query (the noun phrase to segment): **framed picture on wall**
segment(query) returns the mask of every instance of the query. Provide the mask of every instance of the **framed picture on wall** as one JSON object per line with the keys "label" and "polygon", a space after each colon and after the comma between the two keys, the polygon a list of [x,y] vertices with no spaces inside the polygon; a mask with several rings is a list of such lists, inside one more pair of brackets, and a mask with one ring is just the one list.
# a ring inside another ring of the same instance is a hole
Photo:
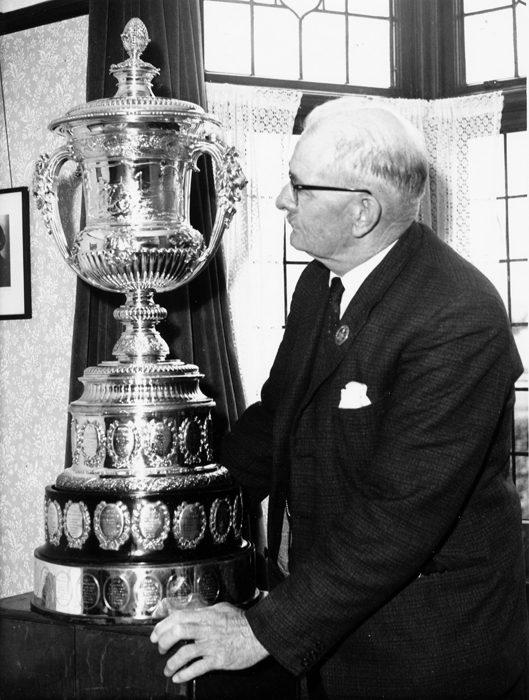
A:
{"label": "framed picture on wall", "polygon": [[0,320],[19,319],[31,319],[30,253],[29,244],[29,198],[28,187],[0,190]]}

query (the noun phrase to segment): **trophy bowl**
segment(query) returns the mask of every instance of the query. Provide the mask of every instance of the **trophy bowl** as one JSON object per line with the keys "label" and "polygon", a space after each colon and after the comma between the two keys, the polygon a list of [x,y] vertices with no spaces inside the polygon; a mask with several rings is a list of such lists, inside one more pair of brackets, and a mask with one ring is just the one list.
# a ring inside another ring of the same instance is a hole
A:
{"label": "trophy bowl", "polygon": [[[165,317],[165,311],[152,302],[153,293],[172,290],[191,281],[212,258],[235,211],[235,205],[246,182],[233,148],[229,148],[221,138],[220,123],[196,104],[179,100],[154,97],[150,83],[159,70],[139,58],[149,41],[145,24],[133,17],[121,36],[130,58],[110,68],[119,83],[114,98],[96,100],[73,108],[66,115],[51,122],[49,129],[65,137],[65,144],[50,156],[44,154],[37,163],[34,190],[37,205],[65,260],[83,280],[100,289],[125,293],[128,302],[114,315],[127,326],[139,326],[137,334],[132,330],[113,352],[120,360],[163,359],[169,349],[152,327]],[[211,157],[215,181],[216,213],[209,242],[189,222],[189,206],[192,176],[200,156]],[[68,161],[74,161],[82,181],[86,223],[71,239],[66,236],[61,223],[58,190],[60,171]]]}

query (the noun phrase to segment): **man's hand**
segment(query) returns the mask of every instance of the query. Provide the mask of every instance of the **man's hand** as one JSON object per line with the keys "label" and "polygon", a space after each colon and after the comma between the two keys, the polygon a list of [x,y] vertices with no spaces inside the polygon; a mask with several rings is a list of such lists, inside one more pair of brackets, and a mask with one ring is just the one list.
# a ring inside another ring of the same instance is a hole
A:
{"label": "man's hand", "polygon": [[238,670],[250,667],[266,657],[268,653],[254,635],[242,611],[227,603],[220,603],[209,608],[182,610],[172,614],[158,623],[151,634],[150,640],[158,645],[160,653],[164,654],[177,643],[186,640],[188,644],[183,644],[173,656],[168,659],[163,673],[168,677],[172,676],[175,683],[184,683],[212,670]]}

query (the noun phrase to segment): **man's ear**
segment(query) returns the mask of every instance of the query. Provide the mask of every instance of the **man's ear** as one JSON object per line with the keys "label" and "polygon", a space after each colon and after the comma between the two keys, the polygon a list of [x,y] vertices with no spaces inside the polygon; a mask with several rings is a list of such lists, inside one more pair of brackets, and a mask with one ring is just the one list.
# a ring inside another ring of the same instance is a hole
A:
{"label": "man's ear", "polygon": [[381,216],[382,210],[381,206],[377,199],[370,195],[366,195],[355,205],[352,231],[354,237],[361,238],[371,232],[378,224]]}

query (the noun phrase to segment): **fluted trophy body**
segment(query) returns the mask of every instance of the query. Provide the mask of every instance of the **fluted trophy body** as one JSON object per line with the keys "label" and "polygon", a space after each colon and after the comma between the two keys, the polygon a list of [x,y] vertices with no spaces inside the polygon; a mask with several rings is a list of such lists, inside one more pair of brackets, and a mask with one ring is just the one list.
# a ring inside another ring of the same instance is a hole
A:
{"label": "fluted trophy body", "polygon": [[[175,289],[196,277],[212,258],[231,219],[245,181],[234,150],[223,142],[219,122],[194,103],[154,97],[150,83],[159,70],[139,58],[149,40],[144,24],[136,18],[129,22],[121,36],[130,58],[110,69],[119,82],[116,96],[75,107],[48,127],[64,137],[64,144],[50,156],[42,156],[36,166],[34,192],[39,209],[62,254],[80,278],[100,289],[126,294],[126,302],[113,313],[125,327],[113,350],[115,358],[84,370],[82,396],[71,404],[72,457],[53,485],[46,488],[44,503],[46,543],[35,551],[34,608],[54,616],[147,622],[185,605],[208,605],[221,600],[243,605],[255,598],[254,547],[243,539],[242,495],[223,466],[215,462],[211,447],[211,410],[215,403],[201,392],[199,368],[180,360],[166,359],[169,348],[155,327],[167,312],[153,300],[154,293]],[[209,241],[188,222],[191,178],[203,155],[212,161],[215,183],[216,214]],[[59,181],[62,168],[72,160],[81,179],[86,223],[72,236],[66,235],[61,222]]]}

